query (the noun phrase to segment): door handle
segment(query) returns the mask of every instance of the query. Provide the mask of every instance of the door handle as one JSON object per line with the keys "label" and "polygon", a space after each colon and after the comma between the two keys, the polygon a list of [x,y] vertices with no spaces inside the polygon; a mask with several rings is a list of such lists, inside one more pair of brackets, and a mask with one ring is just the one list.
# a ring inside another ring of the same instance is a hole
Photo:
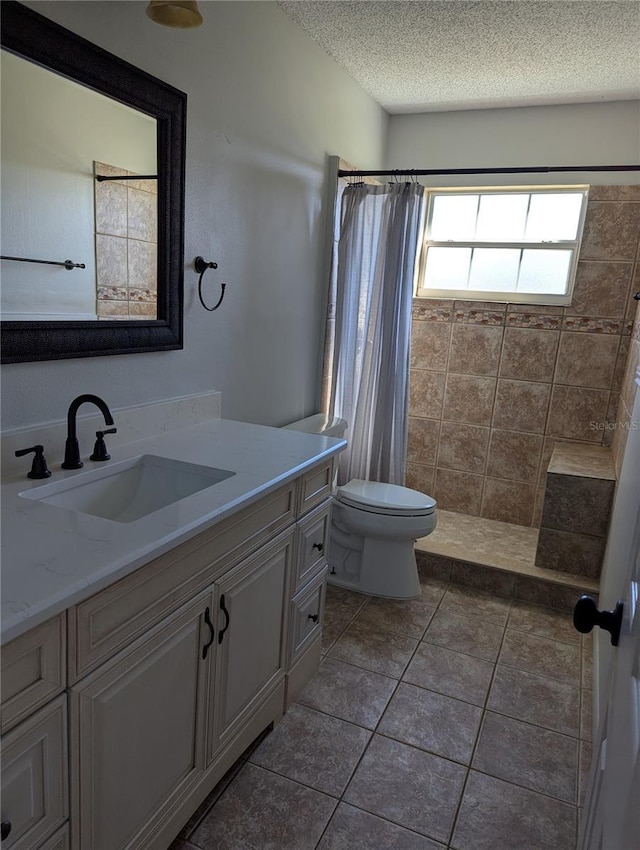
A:
{"label": "door handle", "polygon": [[596,625],[610,633],[612,646],[618,646],[624,606],[622,601],[618,601],[614,611],[599,611],[593,598],[587,595],[582,595],[576,604],[573,615],[573,622],[576,629],[582,633],[589,633]]}
{"label": "door handle", "polygon": [[225,596],[223,593],[220,598],[220,607],[225,616],[225,624],[223,628],[219,631],[218,638],[218,643],[221,644],[225,633],[229,626],[230,618],[229,613],[226,607],[225,602]]}
{"label": "door handle", "polygon": [[208,642],[203,646],[202,653],[202,660],[206,659],[207,654],[210,647],[213,643],[214,639],[214,628],[212,622],[210,618],[210,614],[209,607],[207,606],[204,613],[204,620],[210,631],[210,638]]}
{"label": "door handle", "polygon": [[2,840],[6,839],[9,835],[11,831],[12,826],[10,820],[3,820],[0,825],[0,837]]}

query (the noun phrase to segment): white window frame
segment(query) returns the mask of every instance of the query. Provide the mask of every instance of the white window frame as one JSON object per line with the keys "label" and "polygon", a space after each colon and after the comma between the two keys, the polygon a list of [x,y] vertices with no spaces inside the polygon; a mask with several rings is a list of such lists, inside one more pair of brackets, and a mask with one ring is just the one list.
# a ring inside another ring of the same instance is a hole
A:
{"label": "white window frame", "polygon": [[[427,190],[427,210],[423,241],[419,259],[415,293],[416,297],[531,304],[566,305],[571,304],[587,206],[589,185],[576,185],[514,186],[434,188]],[[456,195],[523,194],[524,192],[532,195],[566,193],[583,195],[581,210],[575,239],[537,242],[515,242],[437,241],[429,239],[435,195]],[[461,289],[430,289],[422,285],[425,277],[428,251],[430,247],[475,248],[502,248],[554,250],[572,250],[572,258],[568,276],[566,293],[559,294]]]}

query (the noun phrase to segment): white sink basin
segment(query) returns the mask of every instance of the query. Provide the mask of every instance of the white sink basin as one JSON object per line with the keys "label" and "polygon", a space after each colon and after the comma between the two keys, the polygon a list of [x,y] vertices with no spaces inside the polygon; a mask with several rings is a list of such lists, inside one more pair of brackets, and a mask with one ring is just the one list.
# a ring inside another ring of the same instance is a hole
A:
{"label": "white sink basin", "polygon": [[151,455],[143,455],[136,458],[22,492],[21,497],[118,522],[132,522],[193,494],[210,487],[234,475],[232,471],[198,465]]}

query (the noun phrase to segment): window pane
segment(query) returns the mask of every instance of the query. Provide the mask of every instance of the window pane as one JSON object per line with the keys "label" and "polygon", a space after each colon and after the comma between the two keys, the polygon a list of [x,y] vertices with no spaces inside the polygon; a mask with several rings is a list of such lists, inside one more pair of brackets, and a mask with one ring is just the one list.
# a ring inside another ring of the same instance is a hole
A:
{"label": "window pane", "polygon": [[481,196],[475,240],[484,242],[495,241],[499,242],[522,241],[523,237],[529,201],[529,194],[490,194]]}
{"label": "window pane", "polygon": [[548,294],[566,294],[568,277],[573,252],[569,250],[532,250],[524,249],[518,284],[518,292],[532,292]]}
{"label": "window pane", "polygon": [[468,241],[473,239],[474,235],[478,202],[478,195],[435,195],[433,202],[433,207],[429,239],[436,241]]}
{"label": "window pane", "polygon": [[576,237],[582,203],[583,195],[575,193],[552,193],[532,196],[525,237],[529,241],[574,240]]}
{"label": "window pane", "polygon": [[469,289],[478,290],[503,291],[515,291],[518,278],[518,267],[521,253],[520,249],[509,249],[475,248],[473,255],[469,285]]}
{"label": "window pane", "polygon": [[428,249],[424,284],[425,288],[442,289],[466,289],[471,252],[471,248],[457,248],[433,247]]}

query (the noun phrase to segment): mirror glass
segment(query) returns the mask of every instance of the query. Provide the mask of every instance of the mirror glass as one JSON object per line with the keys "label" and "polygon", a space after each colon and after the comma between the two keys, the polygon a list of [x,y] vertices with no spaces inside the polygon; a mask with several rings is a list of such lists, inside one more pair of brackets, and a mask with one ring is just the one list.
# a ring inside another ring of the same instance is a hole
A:
{"label": "mirror glass", "polygon": [[1,150],[2,207],[1,256],[2,283],[0,305],[3,363],[12,363],[177,349],[183,346],[184,199],[186,94],[13,0],[3,0],[0,20],[2,93]]}
{"label": "mirror glass", "polygon": [[[3,208],[1,239],[3,260],[0,317],[5,321],[139,320],[157,318],[157,202],[156,119],[3,50],[0,57],[2,88],[1,143],[1,189]],[[72,260],[73,268],[65,268],[64,261]]]}

